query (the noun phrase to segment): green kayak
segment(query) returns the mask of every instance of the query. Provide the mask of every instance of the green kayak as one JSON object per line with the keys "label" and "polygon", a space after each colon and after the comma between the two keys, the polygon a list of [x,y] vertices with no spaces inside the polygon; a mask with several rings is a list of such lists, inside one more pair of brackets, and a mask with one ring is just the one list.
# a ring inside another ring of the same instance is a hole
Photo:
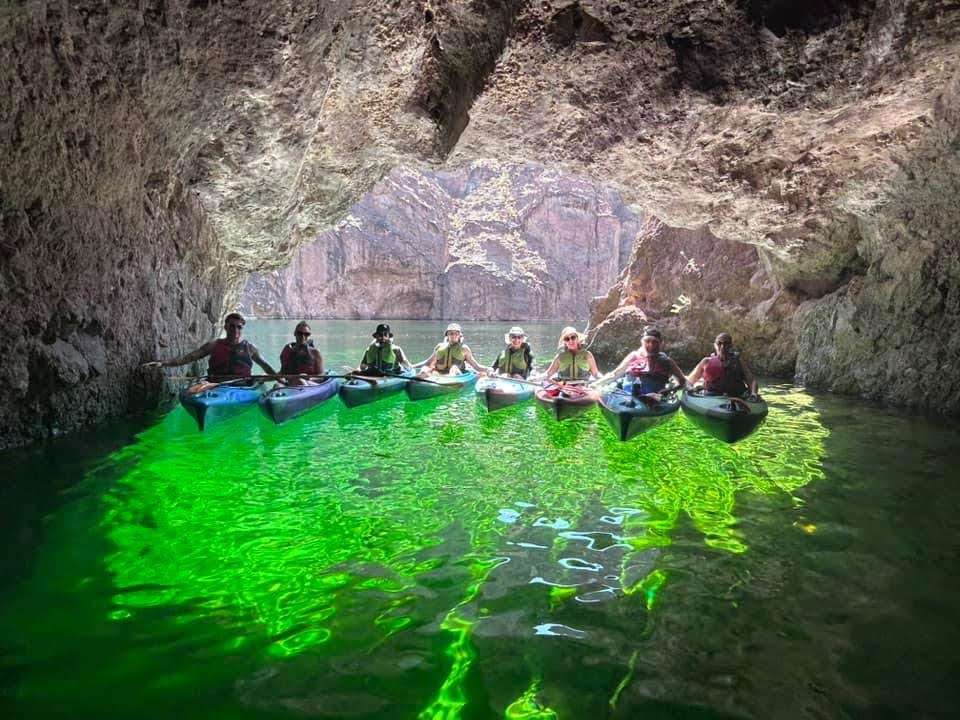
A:
{"label": "green kayak", "polygon": [[405,387],[410,400],[419,400],[446,394],[456,393],[473,384],[477,381],[477,375],[474,371],[471,370],[454,375],[445,375],[435,374],[421,380],[411,380]]}
{"label": "green kayak", "polygon": [[730,443],[736,442],[752,434],[766,418],[768,411],[767,403],[760,398],[751,400],[723,395],[709,395],[699,391],[683,392],[680,402],[684,415],[701,429],[718,439]]}
{"label": "green kayak", "polygon": [[648,401],[633,397],[627,390],[615,389],[601,395],[599,403],[602,414],[621,441],[626,441],[643,432],[672,418],[680,408],[680,402],[675,393],[665,394],[660,402]]}

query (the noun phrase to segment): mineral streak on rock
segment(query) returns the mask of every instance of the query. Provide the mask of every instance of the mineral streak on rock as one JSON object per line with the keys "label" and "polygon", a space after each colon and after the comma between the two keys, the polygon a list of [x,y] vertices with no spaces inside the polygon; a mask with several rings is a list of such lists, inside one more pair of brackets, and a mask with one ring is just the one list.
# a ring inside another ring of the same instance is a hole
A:
{"label": "mineral streak on rock", "polygon": [[345,222],[298,250],[290,267],[269,273],[253,273],[240,300],[240,309],[259,315],[290,317],[377,317],[485,319],[584,319],[590,299],[611,287],[625,263],[643,219],[625,206],[617,193],[596,183],[564,175],[535,164],[507,165],[478,161],[460,170],[437,172],[397,169],[353,207]]}

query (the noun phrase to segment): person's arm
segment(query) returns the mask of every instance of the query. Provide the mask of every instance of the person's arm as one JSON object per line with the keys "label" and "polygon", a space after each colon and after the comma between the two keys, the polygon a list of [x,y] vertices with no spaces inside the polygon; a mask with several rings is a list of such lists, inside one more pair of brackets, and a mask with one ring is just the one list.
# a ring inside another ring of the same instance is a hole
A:
{"label": "person's arm", "polygon": [[587,358],[591,373],[594,378],[598,378],[601,374],[598,369],[595,359],[591,351],[587,351]]}
{"label": "person's arm", "polygon": [[549,379],[558,372],[559,364],[559,359],[560,355],[559,353],[555,356],[547,369],[544,374],[544,379]]}
{"label": "person's arm", "polygon": [[688,389],[688,382],[686,377],[676,362],[672,359],[670,360],[671,366],[671,373],[673,378],[677,381],[678,387]]}
{"label": "person's arm", "polygon": [[435,369],[436,359],[437,359],[435,350],[427,359],[417,365],[421,367],[420,374],[427,374]]}
{"label": "person's arm", "polygon": [[[633,358],[633,352],[631,352],[621,361],[615,369],[605,374],[598,377],[592,384],[599,384],[599,383],[614,379],[625,373],[626,369]],[[590,356],[592,359],[592,352]]]}
{"label": "person's arm", "polygon": [[412,369],[411,365],[405,356],[401,348],[397,346],[394,349],[398,363],[406,370],[410,370]]}
{"label": "person's arm", "polygon": [[261,357],[257,348],[250,342],[250,349],[251,357],[268,375],[277,375],[276,371]]}
{"label": "person's arm", "polygon": [[491,374],[498,374],[499,368],[501,357],[504,357],[505,353],[509,351],[504,350],[499,353],[496,357],[490,369]]}
{"label": "person's arm", "polygon": [[691,373],[686,377],[686,381],[689,386],[695,385],[702,377],[704,368],[707,361],[703,358],[697,365]]}
{"label": "person's arm", "polygon": [[476,371],[479,373],[487,373],[487,368],[481,365],[475,360],[471,351],[468,346],[464,345],[463,348],[465,361]]}
{"label": "person's arm", "polygon": [[523,379],[527,379],[531,373],[533,369],[534,358],[531,351],[529,347],[524,350],[526,357],[526,367],[525,371],[521,374]]}
{"label": "person's arm", "polygon": [[750,393],[753,397],[758,395],[758,384],[756,378],[744,360],[740,356],[739,360],[744,378],[748,384]]}
{"label": "person's arm", "polygon": [[202,346],[180,357],[168,360],[152,361],[143,364],[143,367],[175,367],[189,364],[208,356],[212,351],[215,341],[210,341]]}

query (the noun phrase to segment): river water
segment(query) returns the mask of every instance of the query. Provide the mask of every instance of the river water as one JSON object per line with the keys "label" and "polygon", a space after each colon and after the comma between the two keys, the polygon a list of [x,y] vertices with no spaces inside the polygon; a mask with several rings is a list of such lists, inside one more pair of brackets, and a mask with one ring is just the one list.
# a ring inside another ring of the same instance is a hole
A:
{"label": "river water", "polygon": [[[254,411],[200,433],[180,407],[162,417],[107,425],[97,431],[1,456],[0,707],[16,717],[349,718],[906,718],[946,716],[958,710],[960,503],[958,430],[944,422],[773,383],[764,388],[771,415],[757,433],[732,447],[703,435],[681,415],[628,443],[619,442],[597,411],[559,424],[531,403],[489,414],[468,394],[409,404],[403,395],[351,410],[336,401],[278,428]],[[313,337],[330,366],[357,362],[374,323],[316,321]],[[424,358],[442,333],[443,323],[396,322],[397,340],[414,360]],[[272,362],[292,331],[293,321],[250,321],[245,332]],[[466,324],[467,341],[485,364],[491,363],[506,325]],[[527,327],[540,364],[548,362],[560,324]]]}

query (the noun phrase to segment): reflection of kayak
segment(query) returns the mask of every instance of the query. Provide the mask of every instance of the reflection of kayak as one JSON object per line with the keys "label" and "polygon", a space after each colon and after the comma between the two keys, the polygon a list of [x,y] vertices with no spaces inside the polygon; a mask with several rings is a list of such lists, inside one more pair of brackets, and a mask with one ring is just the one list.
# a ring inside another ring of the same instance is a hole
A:
{"label": "reflection of kayak", "polygon": [[699,427],[714,437],[729,443],[735,442],[748,436],[761,424],[768,414],[767,404],[761,398],[754,402],[723,395],[706,395],[699,391],[683,393],[680,403],[686,417]]}
{"label": "reflection of kayak", "polygon": [[561,385],[551,384],[545,387],[537,389],[535,395],[537,402],[554,416],[559,421],[579,415],[591,408],[597,402],[597,396],[594,391],[583,389],[579,386],[573,385]]}
{"label": "reflection of kayak", "polygon": [[227,419],[253,407],[264,393],[266,388],[262,382],[254,385],[242,385],[220,384],[198,392],[193,392],[197,385],[186,388],[180,392],[179,399],[182,406],[196,421],[201,431],[211,424]]}
{"label": "reflection of kayak", "polygon": [[339,388],[339,393],[342,401],[349,407],[353,407],[371,402],[400,393],[409,381],[410,373],[404,373],[403,377],[383,376],[371,376],[355,375],[350,379],[346,380]]}
{"label": "reflection of kayak", "polygon": [[649,403],[633,397],[629,392],[622,390],[613,390],[602,395],[599,401],[602,414],[621,441],[625,441],[671,418],[678,411],[680,404],[676,394],[667,394],[661,402]]}
{"label": "reflection of kayak", "polygon": [[411,380],[405,387],[410,400],[420,400],[445,394],[456,393],[477,381],[477,374],[471,370],[454,375],[433,374],[426,378],[429,382]]}
{"label": "reflection of kayak", "polygon": [[475,389],[477,398],[483,402],[490,412],[530,399],[534,392],[534,385],[523,383],[500,377],[481,378],[477,383]]}
{"label": "reflection of kayak", "polygon": [[303,414],[336,395],[341,383],[340,378],[331,378],[314,385],[288,386],[278,386],[259,399],[259,406],[264,415],[278,424]]}

